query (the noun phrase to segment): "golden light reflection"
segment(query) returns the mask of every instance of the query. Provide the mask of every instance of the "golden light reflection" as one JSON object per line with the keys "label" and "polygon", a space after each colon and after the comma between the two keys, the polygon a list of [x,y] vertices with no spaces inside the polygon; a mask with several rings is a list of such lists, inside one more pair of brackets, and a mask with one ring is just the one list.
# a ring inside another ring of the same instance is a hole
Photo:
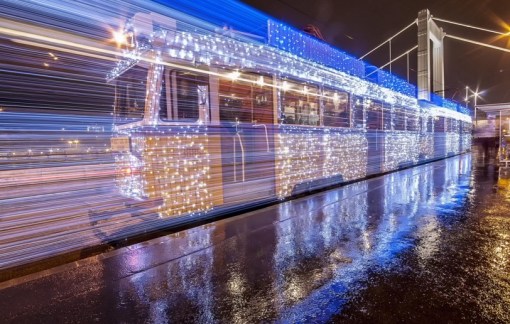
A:
{"label": "golden light reflection", "polygon": [[496,21],[497,25],[501,27],[504,30],[502,35],[496,37],[497,40],[506,39],[506,47],[510,47],[510,24],[506,21],[502,19],[498,16],[495,13],[494,16],[494,20]]}
{"label": "golden light reflection", "polygon": [[113,31],[112,33],[113,39],[117,45],[119,47],[127,43],[127,38],[123,31],[122,30],[120,31]]}

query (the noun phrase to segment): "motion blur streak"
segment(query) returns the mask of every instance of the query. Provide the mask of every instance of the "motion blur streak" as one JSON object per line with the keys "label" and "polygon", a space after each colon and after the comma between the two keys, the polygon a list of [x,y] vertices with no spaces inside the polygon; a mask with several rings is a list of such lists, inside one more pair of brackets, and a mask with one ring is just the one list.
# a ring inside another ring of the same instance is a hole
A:
{"label": "motion blur streak", "polygon": [[430,102],[416,100],[416,87],[386,72],[373,70],[371,66],[325,43],[234,1],[201,1],[198,5],[185,0],[167,1],[15,1],[7,0],[0,3],[0,206],[0,271],[66,253],[70,260],[79,258],[86,248],[111,245],[130,238],[285,200],[317,190],[464,153],[471,146],[471,116],[463,106],[437,96]]}

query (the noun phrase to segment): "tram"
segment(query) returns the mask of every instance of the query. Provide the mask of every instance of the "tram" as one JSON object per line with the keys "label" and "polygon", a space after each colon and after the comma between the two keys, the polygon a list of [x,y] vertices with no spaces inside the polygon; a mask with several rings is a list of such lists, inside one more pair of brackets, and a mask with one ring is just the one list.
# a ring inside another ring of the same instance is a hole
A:
{"label": "tram", "polygon": [[[123,195],[140,200],[158,201],[160,217],[172,217],[207,212],[220,206],[242,206],[254,202],[282,199],[306,192],[465,152],[469,149],[471,140],[471,117],[454,106],[418,101],[413,93],[414,87],[394,79],[391,87],[364,77],[363,63],[307,35],[277,22],[269,21],[266,40],[225,28],[207,25],[183,14],[173,17],[150,13],[138,13],[125,23],[122,33],[122,57],[106,79],[115,86],[114,131],[111,148],[116,154],[118,188]],[[286,47],[280,44],[294,42]]]}

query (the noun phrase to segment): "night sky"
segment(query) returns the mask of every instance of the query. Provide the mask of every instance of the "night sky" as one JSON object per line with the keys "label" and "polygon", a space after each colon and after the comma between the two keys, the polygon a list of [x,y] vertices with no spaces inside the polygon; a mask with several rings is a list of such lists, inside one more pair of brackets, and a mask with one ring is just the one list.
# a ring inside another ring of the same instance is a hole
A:
{"label": "night sky", "polygon": [[[326,41],[356,57],[360,57],[393,35],[416,19],[420,9],[429,9],[434,17],[503,32],[510,31],[510,0],[357,0],[353,1],[339,0],[244,0],[244,2],[265,13],[300,29],[305,25],[310,23],[319,27]],[[482,47],[445,37],[445,97],[458,101],[464,101],[466,86],[483,91],[482,99],[478,98],[478,104],[506,102],[510,102],[510,53]],[[446,33],[457,36],[510,49],[510,38],[440,22],[436,22]],[[412,27],[392,41],[393,58],[399,55],[417,44],[417,27]],[[389,48],[388,44],[365,58],[370,63],[379,66],[389,62]],[[407,64],[405,57],[391,65],[393,72],[406,79]],[[416,85],[416,50],[410,54],[410,82]]]}

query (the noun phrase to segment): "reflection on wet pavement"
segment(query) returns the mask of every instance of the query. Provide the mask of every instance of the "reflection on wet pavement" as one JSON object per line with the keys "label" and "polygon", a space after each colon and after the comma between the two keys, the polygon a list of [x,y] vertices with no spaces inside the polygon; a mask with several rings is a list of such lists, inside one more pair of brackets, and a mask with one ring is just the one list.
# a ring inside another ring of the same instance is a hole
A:
{"label": "reflection on wet pavement", "polygon": [[510,203],[507,186],[497,178],[498,171],[492,167],[472,168],[470,155],[464,155],[346,186],[189,230],[85,260],[77,265],[70,265],[36,279],[7,283],[0,293],[0,307],[4,320],[12,322],[52,321],[57,322],[217,322],[238,323],[268,321],[305,322],[345,321],[350,322],[423,322],[439,321],[510,322]]}

